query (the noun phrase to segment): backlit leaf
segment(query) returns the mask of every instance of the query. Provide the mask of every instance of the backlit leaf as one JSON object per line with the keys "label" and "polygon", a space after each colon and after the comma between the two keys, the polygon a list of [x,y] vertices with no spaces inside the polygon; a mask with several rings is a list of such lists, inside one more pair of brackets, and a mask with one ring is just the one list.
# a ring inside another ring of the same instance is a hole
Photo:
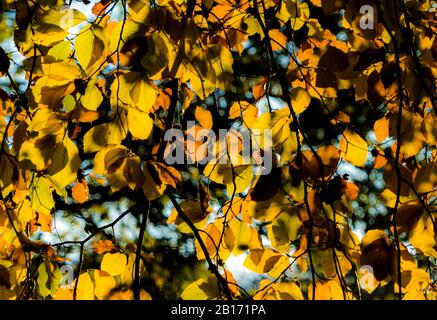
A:
{"label": "backlit leaf", "polygon": [[339,147],[341,151],[341,156],[347,161],[354,165],[360,167],[364,166],[367,158],[368,152],[368,146],[365,140],[361,138],[358,134],[354,132],[347,128],[343,133],[340,139]]}
{"label": "backlit leaf", "polygon": [[119,253],[106,253],[103,257],[103,259],[101,263],[101,270],[107,272],[109,275],[114,276],[120,275],[125,269],[126,268],[127,260],[126,255]]}

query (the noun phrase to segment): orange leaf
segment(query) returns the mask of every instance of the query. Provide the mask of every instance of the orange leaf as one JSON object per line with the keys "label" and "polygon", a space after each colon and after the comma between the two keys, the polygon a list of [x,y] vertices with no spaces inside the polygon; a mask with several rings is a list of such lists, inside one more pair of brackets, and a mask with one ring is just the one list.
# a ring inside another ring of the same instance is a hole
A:
{"label": "orange leaf", "polygon": [[97,16],[102,16],[105,12],[105,11],[111,2],[110,0],[102,0],[94,5],[92,9],[92,13]]}
{"label": "orange leaf", "polygon": [[210,111],[206,110],[201,107],[197,106],[199,107],[196,107],[195,114],[196,119],[197,119],[202,127],[209,129],[211,129],[213,124],[213,120]]}
{"label": "orange leaf", "polygon": [[80,181],[82,182],[77,182],[73,188],[72,189],[72,196],[75,201],[79,203],[83,203],[89,200],[89,191],[88,186],[85,180]]}
{"label": "orange leaf", "polygon": [[99,240],[101,241],[94,242],[92,246],[94,250],[97,254],[103,254],[109,252],[110,252],[116,249],[112,241],[108,240]]}
{"label": "orange leaf", "polygon": [[280,30],[276,29],[273,29],[268,32],[268,33],[271,40],[271,45],[273,50],[281,50],[286,46],[287,38]]}
{"label": "orange leaf", "polygon": [[345,190],[347,197],[351,200],[353,200],[357,198],[359,191],[359,190],[358,186],[353,183],[349,182],[347,182],[346,185],[346,190]]}
{"label": "orange leaf", "polygon": [[264,77],[253,87],[252,92],[255,99],[256,100],[260,99],[262,97],[266,94],[266,84],[268,80],[268,77]]}
{"label": "orange leaf", "polygon": [[374,124],[374,131],[378,142],[381,143],[389,134],[389,119],[385,118],[378,119]]}

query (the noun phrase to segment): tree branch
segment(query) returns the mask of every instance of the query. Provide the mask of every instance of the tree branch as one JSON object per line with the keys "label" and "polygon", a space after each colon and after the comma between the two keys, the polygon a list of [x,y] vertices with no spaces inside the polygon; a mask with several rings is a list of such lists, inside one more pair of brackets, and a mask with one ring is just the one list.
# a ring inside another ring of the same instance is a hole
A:
{"label": "tree branch", "polygon": [[143,215],[137,242],[135,261],[134,280],[133,288],[134,290],[134,300],[140,300],[140,288],[141,290],[140,282],[141,278],[140,277],[140,261],[144,236],[145,230],[147,225],[147,221],[150,208],[150,201],[146,199],[145,203]]}

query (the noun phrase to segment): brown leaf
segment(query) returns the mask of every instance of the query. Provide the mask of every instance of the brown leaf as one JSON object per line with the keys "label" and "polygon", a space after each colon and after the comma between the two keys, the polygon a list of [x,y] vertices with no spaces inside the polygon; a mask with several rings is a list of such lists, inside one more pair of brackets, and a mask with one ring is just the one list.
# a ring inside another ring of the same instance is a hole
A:
{"label": "brown leaf", "polygon": [[327,50],[322,56],[319,61],[318,66],[320,68],[328,69],[329,70],[333,72],[341,72],[347,69],[349,65],[348,59],[346,53],[334,47],[330,46],[329,46]]}
{"label": "brown leaf", "polygon": [[368,99],[373,106],[375,108],[380,107],[379,106],[385,99],[386,94],[386,90],[380,76],[377,71],[373,71],[369,76],[367,80],[367,84],[368,88],[367,95]]}
{"label": "brown leaf", "polygon": [[370,265],[373,269],[374,275],[377,280],[380,281],[384,280],[389,274],[391,270],[391,264],[390,266],[392,250],[385,238],[383,238],[374,241],[362,250],[362,255],[360,261],[360,265]]}
{"label": "brown leaf", "polygon": [[261,175],[254,186],[251,190],[249,194],[251,200],[256,201],[264,201],[269,199],[275,195],[278,191],[281,185],[281,168],[275,168],[267,175]]}

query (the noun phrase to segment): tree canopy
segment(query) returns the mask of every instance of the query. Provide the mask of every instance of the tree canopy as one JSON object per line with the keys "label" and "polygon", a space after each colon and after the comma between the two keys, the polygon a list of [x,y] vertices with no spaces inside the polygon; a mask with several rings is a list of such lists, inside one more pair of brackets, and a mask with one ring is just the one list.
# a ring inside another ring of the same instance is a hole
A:
{"label": "tree canopy", "polygon": [[[263,299],[284,300],[437,299],[437,267],[436,226],[437,212],[436,85],[437,28],[433,1],[406,0],[104,0],[98,1],[28,0],[0,0],[0,299]],[[248,143],[257,151],[243,154]],[[220,136],[224,141],[211,141]]]}

